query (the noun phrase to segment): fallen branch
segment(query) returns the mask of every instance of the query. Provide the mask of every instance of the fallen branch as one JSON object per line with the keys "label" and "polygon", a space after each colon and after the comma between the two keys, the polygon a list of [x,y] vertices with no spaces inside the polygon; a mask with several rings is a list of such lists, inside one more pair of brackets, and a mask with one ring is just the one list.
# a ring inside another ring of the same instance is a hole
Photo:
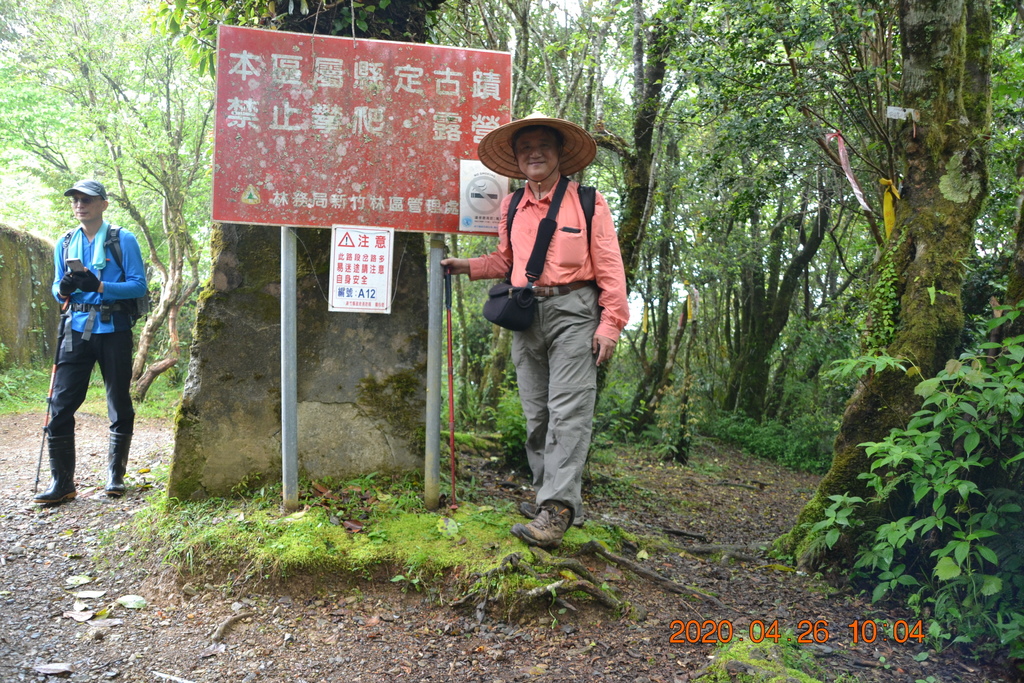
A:
{"label": "fallen branch", "polygon": [[221,641],[224,637],[228,629],[234,624],[242,619],[254,616],[254,614],[250,612],[241,612],[226,619],[216,628],[211,637],[212,642],[216,643]]}
{"label": "fallen branch", "polygon": [[697,555],[709,555],[717,553],[756,553],[760,551],[763,544],[759,543],[752,543],[748,544],[719,544],[697,545],[684,547],[686,552]]}
{"label": "fallen branch", "polygon": [[674,582],[656,572],[626,558],[613,554],[596,541],[592,540],[581,547],[580,552],[588,554],[596,554],[654,583],[661,589],[674,594],[689,594],[723,608],[726,606],[715,597],[696,588]]}
{"label": "fallen branch", "polygon": [[756,491],[762,490],[758,487],[753,485],[739,483],[729,482],[725,480],[721,480],[712,485],[715,486],[723,486],[743,488]]}
{"label": "fallen branch", "polygon": [[704,535],[667,527],[654,527],[662,532],[669,535],[682,537],[693,538],[701,541],[707,543],[709,539]]}

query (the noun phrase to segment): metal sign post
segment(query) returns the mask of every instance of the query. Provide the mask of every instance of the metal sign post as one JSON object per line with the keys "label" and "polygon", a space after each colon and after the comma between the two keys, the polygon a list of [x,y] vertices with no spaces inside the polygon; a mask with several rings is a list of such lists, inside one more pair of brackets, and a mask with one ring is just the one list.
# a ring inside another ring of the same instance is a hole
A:
{"label": "metal sign post", "polygon": [[430,510],[438,509],[439,502],[439,474],[440,452],[442,348],[441,339],[443,296],[443,280],[441,263],[446,247],[443,234],[433,234],[430,239],[430,245],[428,279],[428,332],[427,355],[426,400],[426,435],[424,477],[425,481],[424,496],[425,505]]}
{"label": "metal sign post", "polygon": [[281,437],[283,496],[284,509],[291,511],[298,508],[298,463],[297,400],[297,353],[296,349],[297,327],[297,255],[296,236],[290,227],[281,226],[281,286],[280,297],[281,319]]}

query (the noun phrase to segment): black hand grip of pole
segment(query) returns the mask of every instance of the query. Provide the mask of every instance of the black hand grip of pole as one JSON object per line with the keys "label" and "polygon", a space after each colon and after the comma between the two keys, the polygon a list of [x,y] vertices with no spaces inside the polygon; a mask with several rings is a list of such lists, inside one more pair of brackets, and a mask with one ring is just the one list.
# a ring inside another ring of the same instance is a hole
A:
{"label": "black hand grip of pole", "polygon": [[452,302],[452,276],[450,267],[445,266],[444,271],[445,299],[446,308],[450,309]]}

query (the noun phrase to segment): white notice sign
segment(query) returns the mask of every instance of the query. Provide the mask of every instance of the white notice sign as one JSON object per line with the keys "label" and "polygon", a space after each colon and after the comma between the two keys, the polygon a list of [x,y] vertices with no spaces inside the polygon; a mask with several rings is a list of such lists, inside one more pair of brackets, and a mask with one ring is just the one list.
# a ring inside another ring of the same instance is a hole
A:
{"label": "white notice sign", "polygon": [[500,205],[502,200],[508,193],[508,179],[490,170],[479,161],[473,160],[460,160],[460,213],[459,232],[489,233],[497,235],[500,218]]}
{"label": "white notice sign", "polygon": [[391,310],[391,277],[394,240],[394,229],[345,225],[334,225],[333,230],[330,289],[330,310],[389,314]]}

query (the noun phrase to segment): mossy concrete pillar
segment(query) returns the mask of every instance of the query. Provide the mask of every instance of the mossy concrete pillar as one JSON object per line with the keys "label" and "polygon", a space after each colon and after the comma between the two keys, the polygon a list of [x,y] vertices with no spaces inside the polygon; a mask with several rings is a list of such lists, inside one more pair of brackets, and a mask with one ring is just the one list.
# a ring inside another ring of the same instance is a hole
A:
{"label": "mossy concrete pillar", "polygon": [[[298,447],[300,475],[312,478],[357,476],[368,472],[417,470],[423,466],[424,384],[427,315],[425,254],[422,234],[398,233],[393,262],[395,293],[391,315],[328,312],[330,229],[298,229],[297,309],[298,403]],[[213,231],[213,274],[200,296],[186,387],[178,416],[168,495],[183,500],[225,494],[240,483],[281,478],[280,431],[280,228],[224,225]]]}
{"label": "mossy concrete pillar", "polygon": [[49,368],[53,362],[60,311],[51,291],[53,276],[53,242],[0,223],[0,368],[37,365]]}

